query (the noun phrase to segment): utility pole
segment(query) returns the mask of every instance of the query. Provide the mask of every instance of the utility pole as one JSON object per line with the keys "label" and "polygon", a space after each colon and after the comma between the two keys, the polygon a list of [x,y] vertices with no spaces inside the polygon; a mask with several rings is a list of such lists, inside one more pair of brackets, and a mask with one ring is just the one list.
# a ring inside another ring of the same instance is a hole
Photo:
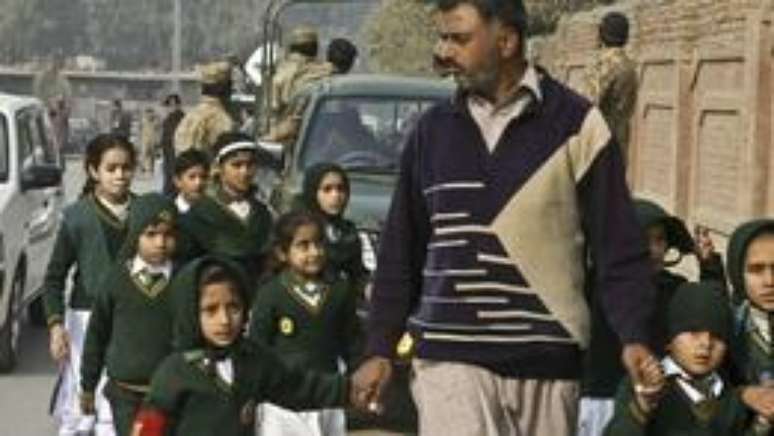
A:
{"label": "utility pole", "polygon": [[173,0],[174,4],[173,17],[173,28],[172,51],[172,71],[175,77],[173,84],[173,88],[175,92],[180,93],[181,91],[180,79],[181,69],[181,29],[182,25],[181,14],[181,0]]}

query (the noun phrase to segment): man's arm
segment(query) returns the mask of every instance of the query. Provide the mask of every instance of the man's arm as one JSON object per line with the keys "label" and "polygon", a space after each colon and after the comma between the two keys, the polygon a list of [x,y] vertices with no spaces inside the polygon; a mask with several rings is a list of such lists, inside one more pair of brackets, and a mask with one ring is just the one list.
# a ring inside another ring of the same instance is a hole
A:
{"label": "man's arm", "polygon": [[578,176],[578,193],[584,229],[596,273],[592,279],[594,292],[598,292],[603,309],[608,321],[624,345],[623,359],[635,385],[642,380],[636,369],[645,360],[651,360],[652,356],[646,346],[650,341],[648,325],[651,320],[655,296],[649,257],[642,231],[637,222],[625,178],[624,167],[619,148],[612,137],[600,113],[596,108],[592,108],[579,135],[588,138],[587,146],[597,148],[591,153],[592,159],[584,167],[586,171]]}

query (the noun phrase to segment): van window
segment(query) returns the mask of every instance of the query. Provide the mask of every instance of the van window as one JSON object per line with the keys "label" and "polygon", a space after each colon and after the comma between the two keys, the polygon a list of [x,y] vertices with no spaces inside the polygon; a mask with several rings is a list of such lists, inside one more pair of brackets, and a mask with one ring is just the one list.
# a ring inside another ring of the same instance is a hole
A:
{"label": "van window", "polygon": [[29,112],[19,112],[17,115],[16,125],[17,123],[18,159],[19,168],[23,170],[34,164],[34,158],[33,154],[34,148],[34,144],[29,121],[30,116]]}
{"label": "van window", "polygon": [[20,113],[17,119],[19,146],[19,165],[22,170],[27,168],[32,165],[55,164],[54,152],[51,143],[45,135],[45,127],[41,118],[41,113],[31,109]]}
{"label": "van window", "polygon": [[4,115],[0,115],[0,182],[4,182],[8,180],[9,156],[9,151],[8,144],[9,140],[8,135],[7,121]]}

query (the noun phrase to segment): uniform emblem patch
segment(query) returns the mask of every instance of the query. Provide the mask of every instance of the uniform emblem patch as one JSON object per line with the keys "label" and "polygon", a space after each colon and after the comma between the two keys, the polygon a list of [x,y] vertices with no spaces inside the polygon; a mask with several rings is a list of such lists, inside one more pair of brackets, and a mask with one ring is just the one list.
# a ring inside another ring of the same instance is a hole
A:
{"label": "uniform emblem patch", "polygon": [[293,334],[295,330],[295,326],[293,320],[287,316],[281,318],[279,322],[279,329],[282,334],[286,336],[289,336]]}

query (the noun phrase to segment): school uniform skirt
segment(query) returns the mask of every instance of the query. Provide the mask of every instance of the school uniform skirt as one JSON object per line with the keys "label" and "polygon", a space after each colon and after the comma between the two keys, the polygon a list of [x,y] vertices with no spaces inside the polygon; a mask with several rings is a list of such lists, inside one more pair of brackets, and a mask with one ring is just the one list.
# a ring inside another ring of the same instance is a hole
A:
{"label": "school uniform skirt", "polygon": [[70,336],[70,352],[66,363],[60,368],[59,377],[53,398],[52,413],[59,422],[58,436],[70,436],[92,432],[97,436],[115,436],[110,407],[102,392],[106,382],[106,378],[103,374],[95,394],[96,415],[82,415],[80,407],[80,380],[81,360],[90,313],[86,310],[74,310],[68,309],[65,313],[64,327]]}
{"label": "school uniform skirt", "polygon": [[258,431],[258,436],[346,436],[346,421],[344,409],[327,409],[299,412],[292,411],[269,403],[263,403],[259,407],[256,423]]}

